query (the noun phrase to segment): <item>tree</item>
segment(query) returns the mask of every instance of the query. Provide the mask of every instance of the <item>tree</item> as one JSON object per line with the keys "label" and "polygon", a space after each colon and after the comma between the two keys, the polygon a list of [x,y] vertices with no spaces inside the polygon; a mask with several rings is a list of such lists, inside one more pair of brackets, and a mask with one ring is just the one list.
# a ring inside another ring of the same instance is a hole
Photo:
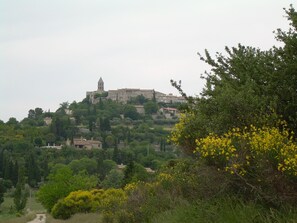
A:
{"label": "tree", "polygon": [[120,163],[120,155],[117,143],[115,143],[115,146],[113,152],[113,156],[112,157],[113,161],[117,162],[115,163]]}
{"label": "tree", "polygon": [[14,195],[14,204],[17,211],[17,212],[21,213],[22,211],[25,207],[27,202],[28,196],[29,195],[27,190],[25,188],[25,183],[24,168],[20,168],[19,171],[19,176]]}
{"label": "tree", "polygon": [[36,119],[40,117],[41,117],[41,116],[43,113],[43,109],[39,108],[34,108],[36,109],[30,109],[28,113],[28,118],[32,119]]}
{"label": "tree", "polygon": [[105,143],[107,144],[108,148],[112,148],[110,147],[114,146],[115,142],[115,140],[113,136],[114,135],[107,135],[105,138]]}
{"label": "tree", "polygon": [[40,137],[38,137],[34,139],[34,143],[37,147],[41,147],[43,144],[42,138]]}
{"label": "tree", "polygon": [[111,170],[105,178],[102,183],[103,188],[120,188],[122,183],[123,177],[124,179],[124,175],[121,171],[114,169],[112,170]]}
{"label": "tree", "polygon": [[287,33],[279,29],[276,33],[276,39],[283,43],[283,47],[278,48],[274,47],[265,51],[251,47],[244,46],[240,44],[236,47],[226,47],[224,53],[217,53],[213,58],[206,49],[204,57],[199,54],[201,60],[210,65],[211,70],[204,74],[206,85],[199,97],[194,100],[182,91],[180,83],[172,81],[173,84],[189,102],[184,114],[173,132],[173,139],[177,144],[182,145],[185,150],[191,153],[196,146],[195,140],[205,136],[212,132],[220,135],[235,127],[242,128],[252,124],[257,126],[268,125],[275,125],[276,119],[282,119],[286,121],[291,130],[297,131],[297,94],[296,96],[297,87],[297,14],[291,5],[290,9],[285,11],[291,27]]}
{"label": "tree", "polygon": [[18,123],[19,125],[19,123],[16,118],[13,117],[9,118],[9,120],[5,123],[8,125],[15,125],[15,127]]}
{"label": "tree", "polygon": [[96,173],[97,165],[96,161],[93,159],[89,159],[91,158],[84,157],[84,158],[77,160],[73,160],[69,163],[68,167],[69,166],[75,174],[77,174],[82,171],[87,171],[87,173],[91,175]]}
{"label": "tree", "polygon": [[288,124],[291,129],[296,132],[297,128],[297,97],[296,93],[297,89],[297,13],[291,4],[290,9],[285,9],[286,17],[289,22],[290,27],[288,31],[284,31],[279,29],[275,32],[277,40],[282,43],[282,47],[277,48],[275,47],[273,48],[277,61],[275,65],[275,75],[272,76],[270,82],[268,83],[270,88],[270,92],[276,99],[276,111]]}
{"label": "tree", "polygon": [[124,110],[123,112],[125,117],[128,118],[132,118],[130,119],[135,120],[139,119],[139,114],[134,106],[132,105],[127,104],[126,106],[125,104]]}
{"label": "tree", "polygon": [[83,189],[90,189],[94,187],[97,183],[96,177],[88,175],[84,172],[74,175],[70,167],[64,166],[60,166],[53,170],[53,171],[48,177],[48,182],[42,186],[40,188],[37,195],[39,200],[48,211],[50,211],[57,201],[62,198],[68,195],[70,192]]}
{"label": "tree", "polygon": [[129,183],[141,181],[145,181],[148,177],[148,174],[146,170],[143,166],[139,164],[134,162],[135,161],[130,161],[132,162],[129,162],[124,171],[123,185],[125,185]]}
{"label": "tree", "polygon": [[36,155],[32,152],[31,152],[26,160],[26,164],[28,175],[28,184],[32,187],[36,187],[38,182],[42,181],[41,180],[41,177],[39,165],[38,166]]}
{"label": "tree", "polygon": [[144,103],[144,109],[146,114],[153,114],[157,112],[158,111],[158,107],[157,103],[152,101],[147,101],[149,102]]}
{"label": "tree", "polygon": [[139,95],[133,98],[131,98],[129,102],[133,104],[137,104],[142,105],[146,102],[147,102],[148,99],[144,98],[146,97],[144,96],[142,95],[143,94]]}
{"label": "tree", "polygon": [[45,135],[45,139],[47,144],[53,144],[55,142],[56,138],[55,134],[51,133],[49,133]]}
{"label": "tree", "polygon": [[6,190],[3,179],[0,179],[0,207],[1,205],[4,201],[4,194]]}
{"label": "tree", "polygon": [[116,168],[117,164],[112,160],[106,159],[107,160],[99,159],[97,161],[97,167],[99,175],[100,180],[104,180],[104,179],[106,176],[111,170]]}
{"label": "tree", "polygon": [[16,186],[19,178],[19,168],[18,161],[16,160],[13,166],[11,180],[14,186]]}

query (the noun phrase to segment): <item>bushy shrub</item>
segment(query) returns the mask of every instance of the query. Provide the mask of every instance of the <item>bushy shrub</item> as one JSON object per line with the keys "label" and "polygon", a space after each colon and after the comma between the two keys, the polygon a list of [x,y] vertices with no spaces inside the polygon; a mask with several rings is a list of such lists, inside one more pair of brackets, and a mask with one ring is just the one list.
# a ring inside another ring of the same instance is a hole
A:
{"label": "bushy shrub", "polygon": [[54,206],[52,210],[52,214],[54,218],[66,219],[72,216],[73,214],[78,213],[100,212],[104,214],[108,215],[108,213],[113,213],[121,207],[125,202],[127,198],[125,192],[121,189],[115,189],[101,190],[95,189],[90,191],[86,191],[78,190],[80,191],[71,192],[68,196],[63,199],[59,200]]}
{"label": "bushy shrub", "polygon": [[[206,160],[207,164],[216,167],[220,171],[224,171],[229,173],[234,176],[235,182],[239,183],[238,188],[243,188],[248,191],[252,191],[269,202],[275,199],[286,200],[296,200],[296,195],[297,184],[295,183],[297,179],[297,155],[296,157],[297,146],[288,130],[283,125],[279,128],[273,127],[267,127],[257,128],[253,126],[247,127],[243,129],[235,128],[228,132],[220,136],[219,135],[211,134],[206,137],[196,140],[197,146],[195,151],[201,159]],[[292,195],[287,197],[287,192]]]}
{"label": "bushy shrub", "polygon": [[154,181],[148,183],[140,182],[136,182],[125,185],[125,190],[128,196],[126,204],[124,206],[124,210],[119,214],[118,219],[125,219],[126,222],[149,222],[154,216],[163,211],[173,209],[175,206],[180,205],[194,201],[198,199],[206,198],[207,199],[215,196],[222,192],[227,186],[228,179],[225,174],[219,173],[215,168],[207,166],[193,160],[178,160],[169,162],[168,166],[159,173]]}

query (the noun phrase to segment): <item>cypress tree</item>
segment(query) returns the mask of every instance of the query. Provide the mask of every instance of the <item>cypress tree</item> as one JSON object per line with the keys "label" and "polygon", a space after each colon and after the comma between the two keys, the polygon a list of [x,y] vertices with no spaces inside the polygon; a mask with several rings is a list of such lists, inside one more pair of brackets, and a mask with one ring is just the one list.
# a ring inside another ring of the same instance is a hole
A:
{"label": "cypress tree", "polygon": [[6,189],[4,183],[2,179],[0,179],[0,206],[4,201],[4,194]]}
{"label": "cypress tree", "polygon": [[12,174],[11,179],[14,186],[16,186],[18,181],[18,174],[19,168],[18,161],[16,161],[13,166]]}
{"label": "cypress tree", "polygon": [[16,189],[14,195],[14,204],[17,211],[17,212],[21,213],[25,207],[27,202],[28,196],[28,191],[25,190],[25,185],[24,168],[19,168],[19,174],[18,181],[16,187]]}

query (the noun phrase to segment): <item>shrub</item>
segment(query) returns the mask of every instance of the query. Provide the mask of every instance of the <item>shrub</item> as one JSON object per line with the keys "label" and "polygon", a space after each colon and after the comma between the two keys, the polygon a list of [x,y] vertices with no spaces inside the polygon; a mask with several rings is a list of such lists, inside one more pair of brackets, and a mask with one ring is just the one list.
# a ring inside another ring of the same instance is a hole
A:
{"label": "shrub", "polygon": [[73,214],[78,213],[85,213],[96,212],[98,211],[104,214],[109,215],[109,213],[113,213],[122,207],[126,200],[126,193],[121,189],[115,189],[101,190],[95,189],[90,191],[86,191],[78,190],[80,191],[71,192],[68,196],[63,199],[59,200],[54,206],[52,210],[52,214],[54,218],[65,219],[70,218]]}
{"label": "shrub", "polygon": [[[286,200],[296,200],[297,178],[297,155],[296,157],[297,146],[289,132],[283,125],[279,128],[273,127],[266,127],[258,128],[252,126],[243,129],[235,128],[225,134],[221,135],[210,134],[207,137],[196,140],[197,146],[195,151],[201,159],[205,160],[207,164],[215,167],[220,171],[224,171],[229,173],[234,176],[234,182],[238,184],[237,187],[259,195],[267,201],[272,202],[277,199]],[[288,192],[292,196],[287,196]]]}

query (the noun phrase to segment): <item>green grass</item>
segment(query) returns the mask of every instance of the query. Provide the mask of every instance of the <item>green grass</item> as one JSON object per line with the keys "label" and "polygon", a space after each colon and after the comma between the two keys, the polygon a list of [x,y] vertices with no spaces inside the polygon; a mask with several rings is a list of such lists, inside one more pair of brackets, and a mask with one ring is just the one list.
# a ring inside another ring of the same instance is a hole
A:
{"label": "green grass", "polygon": [[[5,201],[1,204],[0,209],[0,223],[25,223],[35,218],[35,213],[45,213],[46,211],[40,203],[36,201],[35,197],[35,193],[31,193],[31,198],[28,198],[27,204],[25,210],[30,210],[29,212],[24,215],[20,217],[17,217],[15,212],[10,208],[13,207],[13,198],[9,197],[5,197]],[[77,214],[67,220],[61,220],[53,219],[48,213],[46,222],[49,223],[85,223],[83,222],[92,223],[100,223],[101,219],[99,214],[89,213],[91,214]]]}
{"label": "green grass", "polygon": [[101,223],[102,221],[102,219],[100,215],[95,213],[90,213],[88,214],[77,214],[71,217],[70,219],[66,220],[62,220],[54,219],[49,215],[47,215],[47,223]]}
{"label": "green grass", "polygon": [[188,204],[190,205],[176,207],[175,209],[164,212],[153,218],[152,223],[179,223],[183,222],[200,223],[226,223],[230,222],[251,223],[293,223],[297,222],[297,212],[296,208],[294,211],[284,209],[280,211],[269,209],[265,209],[264,207],[257,205],[253,203],[245,203],[240,200],[236,199],[225,198],[223,199],[217,199],[210,201],[201,201],[194,204]]}
{"label": "green grass", "polygon": [[12,197],[5,196],[4,201],[1,205],[0,208],[0,223],[21,223],[26,222],[30,220],[34,217],[35,213],[40,213],[45,212],[45,210],[42,205],[38,202],[36,201],[35,196],[35,192],[33,191],[30,198],[28,198],[27,204],[25,210],[26,214],[24,216],[18,217],[17,218],[16,213],[13,208],[14,205]]}

